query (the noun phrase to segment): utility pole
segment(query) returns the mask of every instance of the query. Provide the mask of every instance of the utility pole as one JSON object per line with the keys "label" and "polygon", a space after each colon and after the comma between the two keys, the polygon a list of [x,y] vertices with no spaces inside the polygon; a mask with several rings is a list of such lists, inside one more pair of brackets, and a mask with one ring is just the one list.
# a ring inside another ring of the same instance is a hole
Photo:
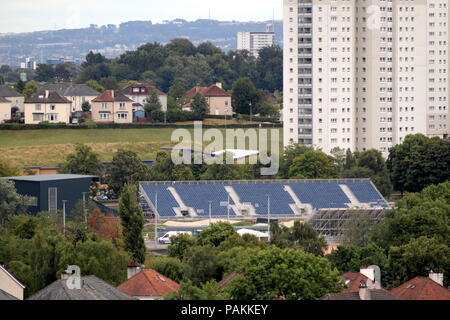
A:
{"label": "utility pole", "polygon": [[230,222],[230,196],[228,193],[228,201],[227,210],[227,214],[228,222]]}
{"label": "utility pole", "polygon": [[67,200],[63,200],[63,232],[65,236],[66,233],[66,206]]}
{"label": "utility pole", "polygon": [[253,116],[252,111],[252,104],[250,101],[250,122],[252,122],[252,114]]}
{"label": "utility pole", "polygon": [[209,201],[209,214],[210,226],[212,223],[212,201]]}
{"label": "utility pole", "polygon": [[86,200],[86,196],[87,192],[83,192],[83,212],[84,216],[85,224],[87,224],[87,213]]}
{"label": "utility pole", "polygon": [[267,195],[268,203],[268,240],[270,245],[271,237],[271,230],[270,226],[271,222],[270,215],[270,195]]}
{"label": "utility pole", "polygon": [[155,217],[155,246],[158,242],[158,210],[158,194],[156,191],[155,196],[155,210],[156,208]]}

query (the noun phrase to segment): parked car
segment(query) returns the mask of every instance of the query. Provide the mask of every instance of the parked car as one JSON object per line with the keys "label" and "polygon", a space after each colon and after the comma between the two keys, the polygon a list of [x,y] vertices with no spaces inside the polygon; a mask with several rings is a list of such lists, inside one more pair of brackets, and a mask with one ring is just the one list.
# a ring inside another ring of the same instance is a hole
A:
{"label": "parked car", "polygon": [[171,239],[172,237],[176,237],[180,235],[184,234],[192,236],[193,234],[192,232],[182,231],[169,231],[163,236],[157,239],[160,244],[171,244]]}

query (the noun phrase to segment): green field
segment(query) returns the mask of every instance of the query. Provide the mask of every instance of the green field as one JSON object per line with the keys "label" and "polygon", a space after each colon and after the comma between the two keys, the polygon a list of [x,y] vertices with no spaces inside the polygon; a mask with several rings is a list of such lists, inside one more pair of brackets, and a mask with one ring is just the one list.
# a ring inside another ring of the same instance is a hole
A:
{"label": "green field", "polygon": [[[86,144],[92,147],[95,152],[99,153],[102,161],[110,161],[117,150],[122,149],[131,150],[137,152],[141,158],[150,160],[155,158],[157,152],[164,146],[173,146],[178,143],[171,142],[171,138],[172,132],[176,129],[168,128],[153,128],[149,129],[99,129],[81,130],[59,129],[37,130],[24,130],[16,131],[4,130],[0,131],[0,158],[8,160],[15,166],[56,166],[65,160],[68,154],[73,153],[75,143],[81,143]],[[275,129],[279,131],[280,137],[282,137],[282,129]],[[192,133],[194,130],[188,130]],[[281,147],[282,141],[279,142]]]}

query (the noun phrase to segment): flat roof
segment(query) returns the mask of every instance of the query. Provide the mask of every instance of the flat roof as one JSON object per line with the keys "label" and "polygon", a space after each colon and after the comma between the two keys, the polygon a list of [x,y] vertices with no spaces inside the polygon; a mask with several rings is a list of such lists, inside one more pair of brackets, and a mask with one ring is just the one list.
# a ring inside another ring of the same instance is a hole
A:
{"label": "flat roof", "polygon": [[66,174],[51,174],[47,175],[43,175],[23,176],[9,177],[1,178],[7,180],[19,181],[40,182],[49,181],[62,180],[83,179],[89,178],[94,179],[99,179],[99,177],[95,176],[84,175]]}

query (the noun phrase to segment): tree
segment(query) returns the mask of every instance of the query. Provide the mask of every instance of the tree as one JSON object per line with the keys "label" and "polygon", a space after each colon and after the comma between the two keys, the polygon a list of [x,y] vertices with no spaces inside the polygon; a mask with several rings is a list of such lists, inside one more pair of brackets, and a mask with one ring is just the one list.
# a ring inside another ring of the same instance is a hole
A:
{"label": "tree", "polygon": [[93,175],[100,176],[102,171],[102,166],[99,155],[97,153],[93,152],[92,148],[86,145],[78,144],[75,147],[75,153],[70,155],[66,157],[66,162],[60,164],[60,172],[63,173],[73,174],[88,175]]}
{"label": "tree", "polygon": [[359,272],[361,268],[366,265],[378,265],[384,273],[387,261],[387,257],[383,248],[382,248],[372,243],[367,246],[361,247],[350,245],[344,245],[338,246],[337,250],[335,250],[326,258],[331,262],[332,266],[340,271],[340,273],[355,272]]}
{"label": "tree", "polygon": [[244,114],[248,115],[252,112],[254,115],[260,101],[260,96],[258,91],[250,78],[242,78],[237,80],[233,83],[232,92],[232,103],[234,111],[239,114]]}
{"label": "tree", "polygon": [[131,151],[120,150],[114,155],[112,163],[108,170],[108,182],[110,189],[114,191],[116,194],[120,194],[124,185],[127,183],[130,185],[139,181],[149,181],[150,172],[146,165],[141,161],[136,153]]}
{"label": "tree", "polygon": [[168,253],[169,257],[177,258],[181,260],[183,260],[185,254],[188,249],[196,245],[197,243],[196,239],[193,237],[186,234],[182,234],[178,236],[171,238],[171,244],[168,248]]}
{"label": "tree", "polygon": [[431,139],[421,134],[411,135],[406,137],[403,143],[398,145],[391,149],[387,164],[395,190],[402,192],[418,192],[430,185],[444,182],[450,180],[450,167],[449,163],[450,155],[450,141],[441,139],[436,137]]}
{"label": "tree", "polygon": [[152,89],[149,96],[147,97],[146,102],[144,106],[145,111],[150,115],[153,111],[161,111],[162,107],[159,97],[156,91],[157,90]]}
{"label": "tree", "polygon": [[344,170],[345,165],[346,161],[346,153],[345,149],[342,149],[338,147],[337,147],[332,150],[331,149],[331,154],[334,160],[334,162],[337,168],[339,173],[342,173]]}
{"label": "tree", "polygon": [[129,253],[134,262],[141,263],[141,264],[145,262],[146,247],[143,239],[144,217],[142,212],[137,203],[137,191],[135,187],[126,185],[124,186],[119,203],[119,212],[123,229],[125,248]]}
{"label": "tree", "polygon": [[171,257],[166,257],[162,256],[164,257],[159,257],[152,259],[149,267],[153,270],[178,283],[182,281],[183,277],[184,271],[186,267],[179,259]]}
{"label": "tree", "polygon": [[10,66],[8,65],[2,65],[0,68],[0,74],[4,75],[5,74],[12,72],[12,70]]}
{"label": "tree", "polygon": [[212,56],[218,54],[222,54],[222,50],[218,47],[214,45],[210,42],[204,42],[197,46],[197,52],[203,55],[208,56]]}
{"label": "tree", "polygon": [[99,92],[103,92],[107,90],[95,80],[90,80],[85,83],[85,84],[95,90]]}
{"label": "tree", "polygon": [[449,223],[450,201],[450,181],[437,186],[431,186],[425,189],[420,193],[407,195],[396,203],[396,208],[386,213],[384,220],[380,223],[373,226],[370,236],[373,241],[380,246],[387,249],[393,246],[400,246],[408,244],[412,240],[421,237],[435,238],[450,245],[450,227]]}
{"label": "tree", "polygon": [[0,158],[0,177],[8,177],[17,176],[21,175],[21,170],[12,166],[7,160],[4,160]]}
{"label": "tree", "polygon": [[68,265],[76,265],[80,267],[82,275],[94,275],[114,286],[116,286],[126,280],[127,276],[127,267],[129,260],[128,254],[119,251],[111,242],[103,241],[101,242],[87,241],[85,242],[79,242],[74,246],[71,244],[66,245],[61,261],[61,267],[63,271]]}
{"label": "tree", "polygon": [[174,181],[172,173],[175,166],[167,152],[158,152],[155,162],[154,162],[150,171],[150,181]]}
{"label": "tree", "polygon": [[208,246],[195,246],[190,248],[186,251],[185,256],[183,262],[186,266],[185,272],[184,274],[185,280],[190,280],[195,285],[199,285],[206,282],[213,280],[220,281],[222,274],[215,248]]}
{"label": "tree", "polygon": [[26,214],[27,210],[30,205],[31,198],[27,196],[23,196],[17,193],[16,189],[13,182],[6,180],[0,180],[0,227],[5,227],[10,217],[18,215]]}
{"label": "tree", "polygon": [[166,49],[172,54],[175,55],[186,56],[190,56],[195,55],[197,51],[196,47],[192,44],[192,42],[187,39],[181,38],[176,38],[178,39],[174,39],[166,45]]}
{"label": "tree", "polygon": [[[430,271],[446,271],[450,270],[450,247],[444,243],[434,238],[421,237],[413,240],[406,245],[398,247],[393,247],[389,250],[389,254],[387,266],[388,276],[388,287],[393,288],[418,276],[428,276]],[[450,285],[450,276],[445,272],[445,286]]]}
{"label": "tree", "polygon": [[207,101],[206,100],[201,94],[197,93],[193,98],[191,105],[192,111],[203,119],[210,113],[210,108]]}
{"label": "tree", "polygon": [[258,57],[256,65],[259,75],[259,79],[258,86],[271,92],[278,90],[280,91],[283,90],[283,78],[282,74],[283,66],[283,51],[280,47],[276,46],[272,46],[270,47],[266,47],[258,51]]}
{"label": "tree", "polygon": [[56,74],[55,75],[55,70],[53,65],[45,64],[39,64],[37,65],[36,74],[36,80],[40,82],[49,82],[55,78]]}
{"label": "tree", "polygon": [[28,99],[29,98],[34,94],[38,92],[40,90],[40,86],[34,81],[31,81],[26,84],[24,89],[23,92],[24,96]]}
{"label": "tree", "polygon": [[83,101],[82,107],[82,111],[85,112],[90,112],[91,108],[91,103],[90,105],[89,101],[85,101],[84,103]]}
{"label": "tree", "polygon": [[289,177],[293,179],[330,179],[337,178],[337,169],[333,161],[333,158],[320,151],[316,150],[316,151],[311,150],[306,152],[302,155],[294,159],[292,164],[289,170]]}
{"label": "tree", "polygon": [[18,80],[18,81],[15,86],[15,90],[20,93],[24,93],[23,92],[25,88],[25,82],[21,81],[23,80]]}
{"label": "tree", "polygon": [[191,281],[185,281],[180,284],[180,289],[176,292],[171,293],[166,296],[164,300],[174,300],[181,301],[185,300],[198,301],[206,301],[223,300],[227,300],[228,296],[224,293],[222,288],[218,284],[216,281],[212,280],[203,284],[199,287],[194,286]]}
{"label": "tree", "polygon": [[349,219],[343,224],[342,229],[342,244],[351,245],[361,246],[365,246],[369,244],[370,240],[370,231],[375,222],[370,213],[363,211],[359,211],[349,212]]}
{"label": "tree", "polygon": [[195,180],[192,170],[190,167],[183,165],[179,165],[175,166],[172,172],[172,176],[174,181],[191,181]]}
{"label": "tree", "polygon": [[329,293],[334,293],[341,292],[344,286],[343,280],[340,276],[337,270],[332,269],[328,260],[324,258],[320,257],[294,249],[283,249],[272,247],[249,257],[245,262],[240,274],[245,274],[245,276],[239,276],[232,280],[226,290],[234,300],[273,300],[280,297],[289,300],[315,300],[320,298]]}
{"label": "tree", "polygon": [[211,225],[210,227],[202,231],[199,235],[197,241],[199,245],[210,246],[217,247],[224,241],[236,234],[236,232],[234,228],[231,224],[223,222],[219,222]]}
{"label": "tree", "polygon": [[108,61],[102,54],[98,53],[94,54],[91,50],[87,55],[86,57],[86,61],[82,64],[82,67],[85,68],[89,66],[97,65],[98,64],[105,63]]}
{"label": "tree", "polygon": [[279,177],[281,178],[288,179],[289,177],[289,170],[293,163],[294,159],[295,159],[301,156],[305,153],[314,150],[311,148],[301,144],[292,144],[285,148],[282,159],[281,160],[279,173]]}
{"label": "tree", "polygon": [[273,224],[272,229],[272,244],[282,248],[295,248],[304,250],[306,252],[319,256],[323,256],[324,249],[327,247],[327,243],[323,237],[319,235],[315,229],[309,224],[296,221],[292,228],[281,227],[277,224]]}
{"label": "tree", "polygon": [[5,84],[5,80],[3,76],[1,74],[0,77],[0,85],[4,85]]}

